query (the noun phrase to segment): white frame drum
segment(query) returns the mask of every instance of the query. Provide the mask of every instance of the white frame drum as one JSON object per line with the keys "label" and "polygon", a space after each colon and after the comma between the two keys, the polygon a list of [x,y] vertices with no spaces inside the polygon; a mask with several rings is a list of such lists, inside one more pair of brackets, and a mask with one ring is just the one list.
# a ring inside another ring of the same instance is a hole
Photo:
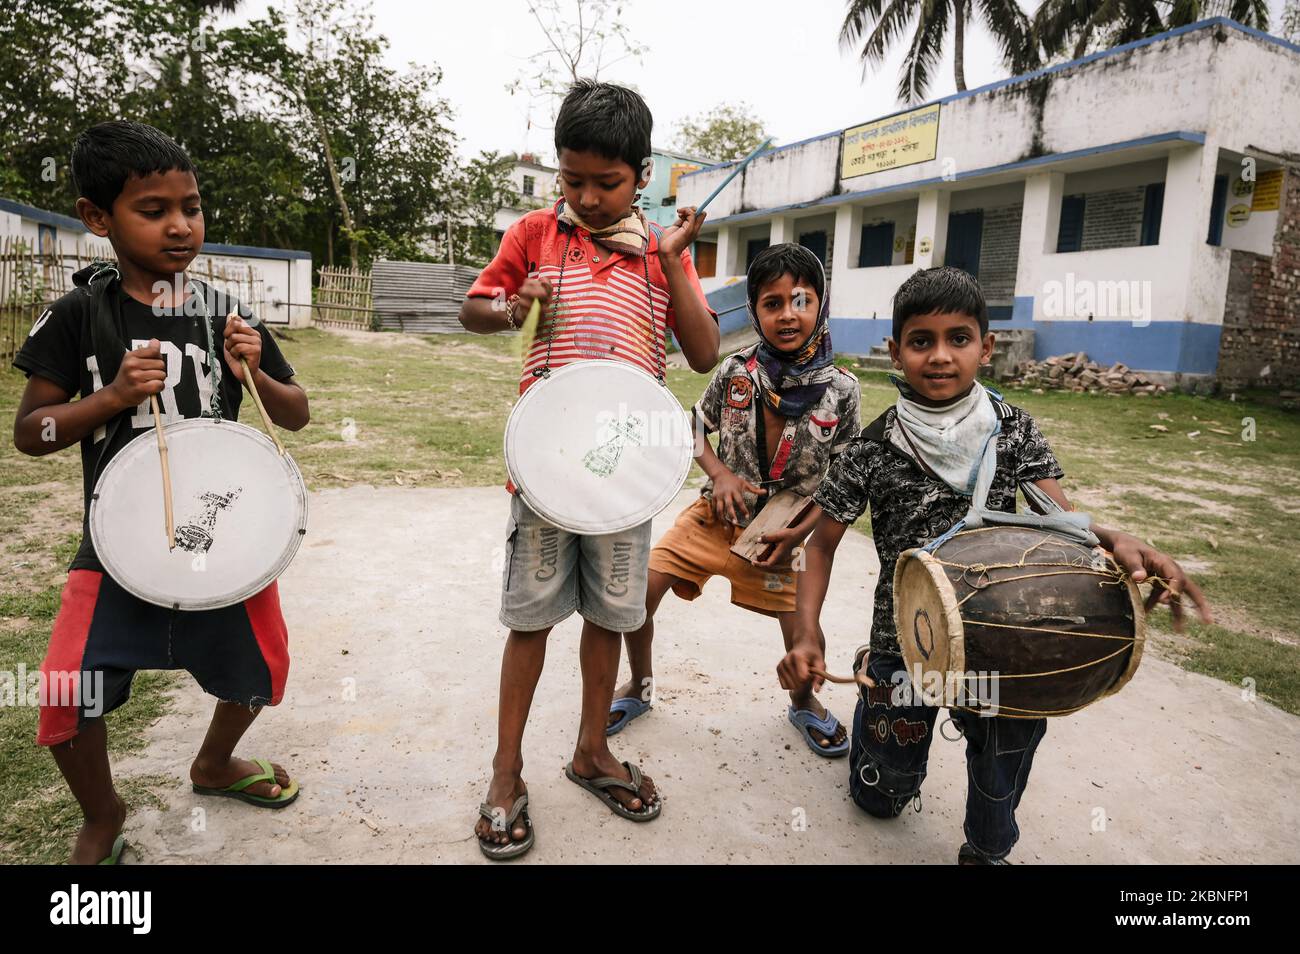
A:
{"label": "white frame drum", "polygon": [[684,485],[694,457],[694,436],[690,419],[666,384],[624,362],[599,359],[568,363],[529,387],[514,405],[504,431],[505,462],[513,484],[534,511],[548,521],[574,534],[593,535],[619,532],[644,523],[668,506]]}
{"label": "white frame drum", "polygon": [[151,604],[188,611],[213,609],[242,602],[273,583],[295,557],[307,528],[307,492],[301,473],[290,455],[280,454],[272,440],[260,431],[234,421],[195,417],[164,426],[176,512],[176,548],[169,550],[164,527],[164,505],[157,436],[152,430],[134,438],[106,465],[97,482],[90,504],[89,527],[96,554],[109,575],[128,592]]}

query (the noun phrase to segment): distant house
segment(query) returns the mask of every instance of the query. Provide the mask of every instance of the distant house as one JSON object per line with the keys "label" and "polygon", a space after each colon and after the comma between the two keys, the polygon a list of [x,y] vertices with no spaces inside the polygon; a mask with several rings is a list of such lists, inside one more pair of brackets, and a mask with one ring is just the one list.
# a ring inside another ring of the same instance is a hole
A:
{"label": "distant house", "polygon": [[494,225],[498,240],[513,223],[529,211],[551,205],[559,195],[557,179],[558,169],[538,161],[537,156],[531,152],[512,157],[511,180],[515,188],[512,202],[496,211]]}
{"label": "distant house", "polygon": [[[988,299],[993,326],[1032,335],[1035,358],[1082,350],[1101,363],[1157,372],[1182,385],[1297,382],[1300,369],[1300,46],[1220,18],[1216,18],[808,139],[763,153],[715,200],[695,251],[706,292],[730,300],[754,255],[772,243],[796,241],[817,252],[831,274],[832,336],[837,351],[864,355],[890,335],[891,295],[918,268],[948,263],[976,274]],[[728,174],[732,162],[681,175],[677,201],[698,203]]]}
{"label": "distant house", "polygon": [[[514,166],[511,176],[518,196],[511,205],[498,210],[495,221],[498,239],[511,224],[528,211],[552,204],[562,195],[556,167],[540,162],[536,154],[525,153],[514,158]],[[710,160],[655,148],[652,152],[652,178],[647,188],[641,191],[639,205],[648,219],[662,225],[671,224],[676,218],[676,199],[677,183],[683,174],[713,165]]]}
{"label": "distant house", "polygon": [[[312,302],[312,261],[308,251],[276,249],[207,242],[191,267],[193,274],[215,276],[215,283],[250,305],[261,319],[271,324],[301,327],[310,324],[310,305],[302,306],[288,304],[294,302]],[[78,263],[112,254],[107,242],[90,234],[78,219],[0,197],[0,240],[21,241],[42,260],[47,286],[57,294],[71,287],[70,278]]]}
{"label": "distant house", "polygon": [[670,225],[676,220],[679,203],[677,199],[678,183],[684,174],[702,169],[715,164],[712,160],[654,148],[652,152],[653,164],[653,173],[651,181],[641,194],[640,206],[648,219],[662,225]]}

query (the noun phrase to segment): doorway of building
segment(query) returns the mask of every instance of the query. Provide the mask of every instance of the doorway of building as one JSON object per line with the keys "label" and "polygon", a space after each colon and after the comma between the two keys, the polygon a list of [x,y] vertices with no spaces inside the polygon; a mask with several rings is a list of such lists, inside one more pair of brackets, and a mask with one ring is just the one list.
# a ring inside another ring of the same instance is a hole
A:
{"label": "doorway of building", "polygon": [[814,232],[803,233],[798,236],[798,244],[813,252],[825,267],[827,263],[827,234],[825,230],[812,231]]}
{"label": "doorway of building", "polygon": [[983,210],[949,214],[948,229],[944,263],[966,271],[973,276],[978,276],[980,261],[981,239],[983,224]]}

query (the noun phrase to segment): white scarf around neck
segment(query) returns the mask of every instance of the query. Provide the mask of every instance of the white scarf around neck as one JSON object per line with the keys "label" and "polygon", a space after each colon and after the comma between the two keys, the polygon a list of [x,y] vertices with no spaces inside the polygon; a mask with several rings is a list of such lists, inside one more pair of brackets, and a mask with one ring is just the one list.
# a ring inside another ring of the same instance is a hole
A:
{"label": "white scarf around neck", "polygon": [[920,461],[956,492],[971,497],[973,508],[983,508],[996,469],[996,436],[1000,431],[999,420],[988,391],[976,380],[967,394],[945,405],[936,407],[923,405],[900,394],[896,404],[896,426],[890,431],[890,442],[909,456]]}

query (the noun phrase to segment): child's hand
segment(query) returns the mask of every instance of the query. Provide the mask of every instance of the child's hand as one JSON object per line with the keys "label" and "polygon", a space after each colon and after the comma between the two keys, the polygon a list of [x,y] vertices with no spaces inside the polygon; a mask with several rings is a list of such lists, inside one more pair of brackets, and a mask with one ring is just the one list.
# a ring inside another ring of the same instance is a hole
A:
{"label": "child's hand", "polygon": [[734,524],[738,524],[741,519],[748,520],[751,514],[744,500],[744,492],[759,495],[765,494],[766,492],[728,470],[714,478],[713,495],[714,510],[719,519],[725,519]]}
{"label": "child's hand", "polygon": [[162,392],[165,386],[166,374],[166,363],[162,356],[160,342],[156,339],[151,339],[147,346],[127,352],[110,386],[125,409],[137,406],[153,395]]}
{"label": "child's hand", "polygon": [[813,673],[825,671],[825,663],[818,639],[814,638],[802,642],[796,633],[793,643],[794,647],[783,658],[776,668],[781,687],[786,690],[803,690],[811,681],[813,691],[819,691],[824,683],[824,678]]}
{"label": "child's hand", "polygon": [[707,215],[704,211],[697,213],[694,205],[677,209],[678,219],[674,224],[663,231],[658,244],[658,252],[661,257],[676,260],[694,242]]}
{"label": "child's hand", "polygon": [[250,326],[237,315],[232,313],[227,319],[223,335],[223,354],[227,365],[237,380],[244,383],[243,369],[239,360],[242,356],[247,362],[250,370],[255,378],[259,367],[262,347],[261,337],[258,331]]}
{"label": "child's hand", "polygon": [[1167,555],[1129,534],[1117,533],[1111,543],[1111,550],[1115,560],[1138,583],[1154,577],[1152,590],[1145,603],[1145,609],[1149,612],[1157,603],[1168,604],[1171,608],[1174,630],[1179,633],[1183,631],[1184,607],[1181,597],[1185,593],[1190,596],[1202,621],[1208,625],[1213,621],[1209,605],[1199,586],[1191,580],[1177,562]]}
{"label": "child's hand", "polygon": [[776,567],[789,562],[791,555],[801,542],[803,535],[797,526],[785,529],[769,532],[759,536],[759,542],[775,545],[771,554],[768,558],[761,560],[753,560],[753,565],[760,567]]}
{"label": "child's hand", "polygon": [[522,327],[533,301],[538,301],[543,314],[549,304],[553,291],[553,286],[549,280],[540,278],[529,278],[520,286],[518,293],[519,299],[514,316],[515,323]]}

